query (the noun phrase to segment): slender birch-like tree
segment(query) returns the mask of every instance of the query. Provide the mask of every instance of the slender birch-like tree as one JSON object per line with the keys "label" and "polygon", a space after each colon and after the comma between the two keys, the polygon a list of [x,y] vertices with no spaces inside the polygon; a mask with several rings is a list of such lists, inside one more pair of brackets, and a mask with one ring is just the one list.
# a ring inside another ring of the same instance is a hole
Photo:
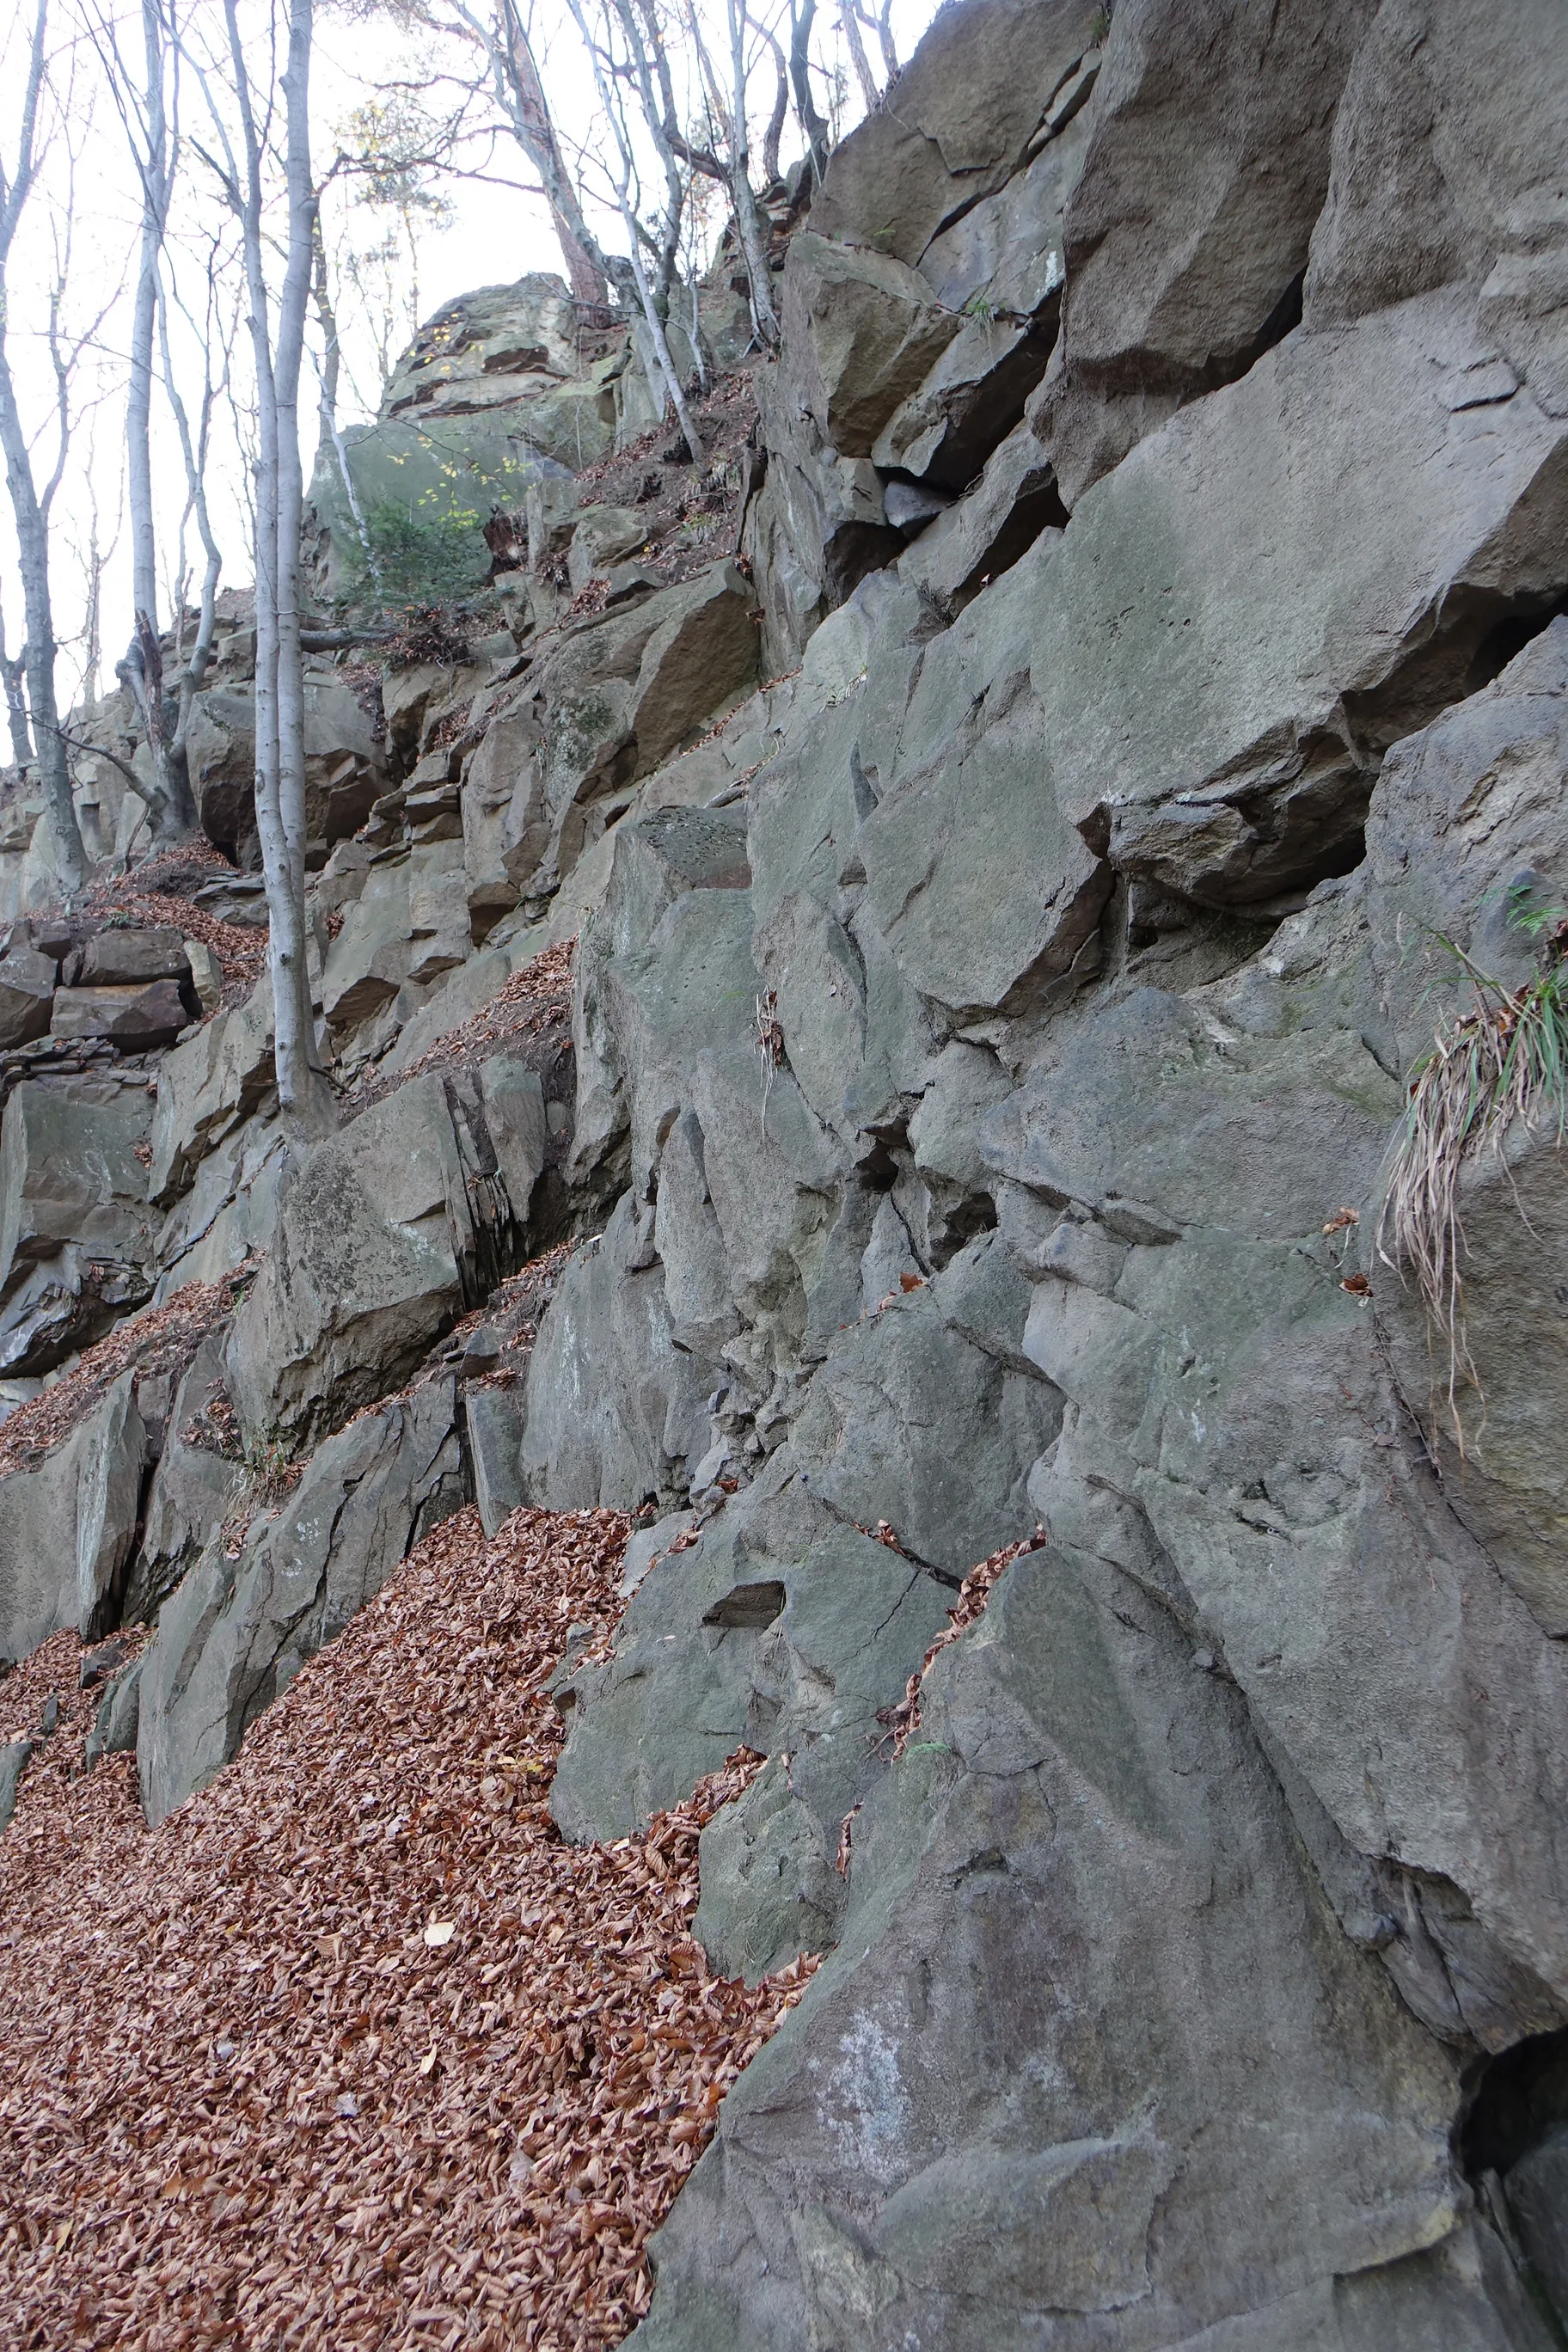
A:
{"label": "slender birch-like tree", "polygon": [[238,119],[239,152],[237,157],[219,108],[211,106],[222,161],[210,156],[239,226],[246,279],[257,423],[253,531],[256,583],[255,803],[269,918],[268,957],[274,999],[276,1072],[280,1108],[287,1121],[310,1131],[333,1123],[333,1097],[317,1057],[306,946],[306,778],[300,573],[303,490],[299,409],[306,320],[311,284],[317,198],[310,167],[309,91],[312,29],[312,0],[288,0],[287,63],[280,79],[284,131],[283,174],[287,214],[284,273],[276,303],[268,281],[267,170],[276,93],[255,89],[236,0],[223,0],[230,83]]}
{"label": "slender birch-like tree", "polygon": [[[0,436],[16,534],[24,600],[26,682],[33,736],[59,883],[68,896],[78,894],[86,882],[88,861],[74,807],[66,741],[60,731],[55,682],[56,646],[49,575],[48,507],[64,463],[64,440],[52,479],[40,494],[6,348],[9,310],[7,273],[16,240],[42,160],[41,107],[45,97],[48,0],[37,0],[15,160],[0,159]],[[67,431],[62,405],[61,434]]]}

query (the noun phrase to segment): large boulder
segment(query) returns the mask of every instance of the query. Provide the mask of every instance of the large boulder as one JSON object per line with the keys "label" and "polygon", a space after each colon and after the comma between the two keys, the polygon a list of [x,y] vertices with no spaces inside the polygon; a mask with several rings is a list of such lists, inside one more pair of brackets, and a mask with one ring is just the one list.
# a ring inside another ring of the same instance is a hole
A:
{"label": "large boulder", "polygon": [[203,1156],[256,1109],[274,1083],[273,995],[270,976],[265,976],[243,1004],[219,1011],[161,1061],[158,1071],[156,1104],[150,1138],[149,1197],[155,1205],[167,1206],[187,1184]]}
{"label": "large boulder", "polygon": [[279,1186],[277,1230],[260,1275],[237,1313],[227,1347],[226,1379],[242,1427],[250,1440],[317,1434],[402,1382],[477,1293],[482,1278],[521,1247],[534,1181],[543,1164],[547,1131],[538,1076],[498,1055],[460,1087],[435,1073],[408,1080],[338,1135],[300,1151],[288,1167]]}
{"label": "large boulder", "polygon": [[[307,675],[304,687],[307,831],[311,843],[325,845],[352,835],[364,822],[375,799],[385,790],[386,760],[377,718],[352,688],[327,675]],[[188,735],[188,760],[203,831],[228,857],[249,866],[260,864],[254,806],[254,704],[249,692],[216,688],[195,698]]]}
{"label": "large boulder", "polygon": [[1339,328],[1289,337],[1237,383],[1182,411],[1083,499],[1041,583],[1033,677],[1045,713],[1041,744],[1063,812],[1132,877],[1212,904],[1257,902],[1355,863],[1380,751],[1463,692],[1510,610],[1552,604],[1568,576],[1568,422],[1549,415],[1509,370],[1498,378],[1472,298],[1463,290],[1429,293]]}
{"label": "large boulder", "polygon": [[69,989],[137,985],[155,981],[190,982],[191,967],[183,934],[176,927],[159,926],[147,928],[109,927],[91,935],[79,950],[68,959],[62,976]]}
{"label": "large boulder", "polygon": [[56,1632],[71,1626],[86,1640],[114,1622],[125,1570],[136,1541],[146,1436],[136,1402],[134,1372],[124,1372],[77,1429],[36,1469],[0,1476],[0,1662],[15,1664]]}
{"label": "large boulder", "polygon": [[110,1079],[50,1085],[26,1081],[10,1093],[0,1129],[0,1297],[19,1285],[31,1266],[76,1244],[86,1257],[105,1268],[142,1269],[152,1262],[153,1234],[147,1202],[147,1175],[138,1153],[147,1136],[150,1106],[141,1076],[124,1087]]}
{"label": "large boulder", "polygon": [[58,977],[57,962],[26,946],[14,947],[0,961],[0,1046],[16,1046],[49,1034],[52,1003]]}
{"label": "large boulder", "polygon": [[190,1019],[179,985],[171,979],[160,979],[139,984],[92,986],[84,984],[59,989],[53,1001],[51,1034],[63,1040],[106,1040],[131,1053],[173,1044]]}
{"label": "large boulder", "polygon": [[865,457],[896,409],[921,385],[932,363],[959,331],[960,318],[937,305],[930,284],[915,270],[894,257],[835,242],[809,229],[799,232],[791,244],[784,277],[782,317],[804,399],[826,441],[845,456]]}
{"label": "large boulder", "polygon": [[1068,506],[1179,405],[1245,373],[1262,350],[1296,322],[1311,235],[1328,189],[1335,111],[1359,41],[1375,16],[1375,0],[1302,0],[1284,11],[1250,0],[1123,0],[1114,13],[1094,100],[1088,152],[1065,215],[1066,277],[1060,344],[1035,418]]}
{"label": "large boulder", "polygon": [[970,0],[970,5],[941,15],[899,79],[896,102],[875,111],[837,148],[811,215],[814,231],[915,264],[943,226],[989,196],[1016,171],[1059,93],[1074,82],[1082,59],[1093,47],[1101,11],[1081,0]]}
{"label": "large boulder", "polygon": [[1498,359],[1552,416],[1568,412],[1568,240],[1560,193],[1563,110],[1568,102],[1568,67],[1552,0],[1502,0],[1482,16],[1415,0],[1384,0],[1354,60],[1334,127],[1331,184],[1314,236],[1302,300],[1309,327],[1331,326],[1446,285],[1465,284],[1477,291],[1481,329]]}
{"label": "large boulder", "polygon": [[877,1706],[902,1684],[943,1622],[952,1596],[938,1581],[816,1502],[780,1463],[742,1504],[729,1508],[694,1547],[667,1550],[644,1575],[626,1613],[611,1663],[581,1667],[562,1690],[571,1729],[552,1790],[552,1812],[571,1836],[609,1838],[632,1832],[742,1742],[791,1755],[791,1788],[823,1837],[868,1786],[878,1737]]}
{"label": "large boulder", "polygon": [[1131,1577],[1038,1551],[1007,1570],[978,1640],[953,1649],[913,1747],[854,1822],[848,1917],[805,1999],[725,2102],[719,2135],[660,2234],[655,2307],[633,2339],[642,2352],[740,2342],[773,2352],[806,2342],[958,2347],[1115,2344],[1289,2347],[1436,2343],[1479,2352],[1531,2341],[1491,2323],[1478,2262],[1426,2252],[1461,2222],[1447,2153],[1457,2066],[1404,2009],[1374,1960],[1321,1931],[1322,1900],[1268,1762],[1224,1681],[1195,1672],[1182,1626]]}

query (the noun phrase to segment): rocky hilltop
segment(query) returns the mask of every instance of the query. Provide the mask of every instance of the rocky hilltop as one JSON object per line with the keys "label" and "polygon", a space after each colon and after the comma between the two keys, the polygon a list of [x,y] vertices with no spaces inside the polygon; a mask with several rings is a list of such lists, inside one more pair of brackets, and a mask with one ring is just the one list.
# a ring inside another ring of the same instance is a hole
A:
{"label": "rocky hilltop", "polygon": [[[646,2352],[1545,2352],[1568,2332],[1567,1202],[1559,1095],[1522,1093],[1423,1161],[1408,1104],[1425,1058],[1552,1019],[1568,909],[1568,44],[1552,0],[1447,10],[1422,1],[957,0],[778,236],[784,352],[757,362],[721,288],[695,319],[712,464],[700,478],[655,418],[632,341],[572,346],[549,280],[486,291],[414,347],[370,442],[390,466],[411,417],[527,452],[522,499],[495,478],[489,634],[407,640],[380,671],[323,653],[314,925],[341,1131],[303,1149],[277,1128],[266,988],[243,969],[247,878],[209,861],[141,880],[142,964],[113,892],[67,931],[24,915],[0,971],[18,1006],[0,1150],[0,1350],[30,1395],[0,1433],[0,1653],[151,1623],[97,1712],[97,1751],[129,1750],[154,1825],[236,1758],[247,1729],[437,1523],[459,1509],[628,1514],[619,1623],[562,1629],[553,1822],[612,1851],[746,1748],[766,1761],[702,1828],[697,1938],[730,1979],[826,1957],[723,2103],[715,2136],[657,2237]],[[1458,1258],[1446,1308],[1400,1241],[1414,1181]],[[241,769],[216,750],[202,774],[207,834],[244,862]],[[321,580],[348,542],[321,494]],[[141,997],[138,1030],[74,1001]],[[218,925],[199,971],[179,907]],[[241,646],[225,726],[244,745]]]}

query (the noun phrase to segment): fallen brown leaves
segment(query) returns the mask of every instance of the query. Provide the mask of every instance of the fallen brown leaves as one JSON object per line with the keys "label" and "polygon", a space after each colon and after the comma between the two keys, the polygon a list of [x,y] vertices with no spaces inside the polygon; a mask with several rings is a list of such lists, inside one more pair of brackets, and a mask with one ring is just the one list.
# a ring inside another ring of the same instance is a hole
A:
{"label": "fallen brown leaves", "polygon": [[646,2243],[711,2132],[724,2089],[800,1993],[809,1961],[755,1990],[711,1978],[690,1932],[699,1829],[756,1767],[744,1754],[641,1837],[576,1850],[558,1841],[542,1805],[562,1734],[544,1686],[571,1628],[607,1629],[626,1521],[612,1514],[516,1513],[489,1546],[469,1510],[441,1526],[253,1728],[237,1761],[151,1836],[141,1824],[130,1758],[71,1778],[98,1694],[77,1695],[68,1635],[0,1688],[0,1717],[35,1716],[49,1676],[64,1699],[61,1725],[30,1769],[0,1854],[0,2292],[7,2346],[148,2352],[195,2346],[595,2347],[621,2341],[648,2303]]}
{"label": "fallen brown leaves", "polygon": [[233,1311],[237,1296],[253,1276],[258,1261],[251,1257],[214,1285],[195,1282],[185,1285],[161,1307],[148,1308],[123,1320],[102,1340],[85,1352],[72,1371],[12,1412],[0,1426],[0,1477],[34,1467],[78,1427],[126,1370],[134,1366],[142,1375],[164,1374],[178,1378],[188,1366],[205,1338]]}
{"label": "fallen brown leaves", "polygon": [[570,1042],[572,1013],[572,961],[574,940],[547,949],[511,976],[493,998],[468,1020],[443,1035],[428,1052],[395,1074],[369,1076],[341,1101],[344,1116],[351,1119],[410,1080],[433,1070],[447,1072],[482,1061],[500,1047],[550,1041],[564,1045]]}
{"label": "fallen brown leaves", "polygon": [[[975,1567],[963,1581],[957,1604],[948,1613],[949,1623],[927,1649],[919,1670],[908,1678],[904,1698],[893,1706],[879,1711],[878,1718],[893,1736],[893,1755],[900,1756],[921,1725],[920,1700],[925,1676],[936,1657],[984,1613],[993,1588],[999,1577],[1018,1558],[1042,1547],[1048,1540],[1046,1528],[1037,1526],[1032,1537],[998,1550]],[[848,1820],[840,1851],[840,1868],[843,1872],[848,1849]]]}
{"label": "fallen brown leaves", "polygon": [[176,871],[174,860],[164,859],[133,870],[131,875],[100,885],[89,893],[79,910],[89,924],[110,917],[151,928],[172,926],[210,949],[224,971],[224,1004],[238,1003],[247,997],[267,971],[268,935],[265,928],[226,922],[196,905],[181,890],[158,887],[164,877],[174,882],[217,879],[235,871],[226,859],[204,841],[183,845]]}

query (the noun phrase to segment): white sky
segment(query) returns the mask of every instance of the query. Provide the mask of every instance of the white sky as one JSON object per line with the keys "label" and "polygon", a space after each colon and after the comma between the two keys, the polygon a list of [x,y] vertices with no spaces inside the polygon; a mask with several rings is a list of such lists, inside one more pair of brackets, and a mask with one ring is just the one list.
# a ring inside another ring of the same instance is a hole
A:
{"label": "white sky", "polygon": [[[72,383],[72,441],[51,518],[51,571],[62,706],[79,698],[85,662],[83,629],[89,546],[111,551],[103,575],[100,692],[130,634],[129,532],[121,520],[126,352],[139,235],[139,186],[124,131],[86,30],[90,7],[114,25],[133,68],[142,55],[136,0],[50,0],[57,105],[46,164],[12,257],[7,348],[34,441],[39,487],[54,465],[53,383],[47,339],[50,287],[68,262],[62,315],[67,341],[88,336]],[[509,137],[465,150],[464,161],[485,178],[444,182],[451,215],[421,234],[417,267],[418,318],[468,289],[562,266],[543,203],[515,185],[530,177],[526,159]],[[339,417],[346,425],[373,414],[380,388],[374,308],[395,314],[394,350],[408,341],[413,278],[405,254],[359,298],[342,262],[349,246],[367,250],[395,225],[395,214],[350,205],[345,190],[331,191],[325,215],[343,352]],[[347,116],[420,62],[389,21],[353,21],[319,0],[312,77],[313,157],[318,173],[330,162]],[[231,256],[234,241],[210,172],[187,142],[211,140],[200,89],[187,73],[180,94],[185,144],[172,238],[174,278],[200,325],[206,247],[216,236]],[[221,404],[215,417],[209,497],[225,560],[223,585],[242,585],[250,578],[244,506],[246,470],[232,411]],[[556,29],[540,57],[563,130],[597,150],[592,79],[565,9],[543,0]],[[154,465],[161,570],[172,580],[184,485],[177,442],[160,388],[154,388]],[[11,164],[34,0],[14,0],[9,27],[0,37],[0,152]],[[10,653],[22,642],[22,607],[8,498],[0,495],[0,604]],[[837,31],[835,0],[823,0],[813,55],[842,61],[843,128],[858,117],[860,97]],[[226,345],[241,394],[248,367],[247,331],[230,287],[213,346],[218,368]],[[192,329],[175,318],[176,365],[188,410],[200,400],[202,355]],[[184,17],[195,47],[217,48],[224,30],[219,0],[189,0]],[[906,59],[932,12],[932,0],[895,0],[892,23],[900,57]],[[308,363],[301,393],[301,437],[307,468],[316,442],[316,376]],[[774,83],[770,61],[752,81],[755,162]],[[594,204],[590,171],[584,192],[607,250],[625,249],[619,222],[607,203]],[[784,137],[786,163],[801,146],[792,120]],[[192,529],[187,558],[199,577],[200,552]],[[817,104],[828,112],[829,88],[821,82]],[[867,48],[879,71],[875,37],[866,35]]]}

